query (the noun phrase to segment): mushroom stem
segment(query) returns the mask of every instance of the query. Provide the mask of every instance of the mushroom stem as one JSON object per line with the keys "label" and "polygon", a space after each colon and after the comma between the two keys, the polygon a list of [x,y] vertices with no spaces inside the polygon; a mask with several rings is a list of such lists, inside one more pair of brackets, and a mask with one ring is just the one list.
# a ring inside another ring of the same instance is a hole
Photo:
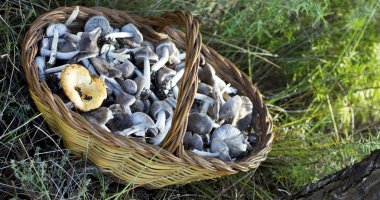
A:
{"label": "mushroom stem", "polygon": [[71,14],[65,23],[66,26],[69,26],[76,18],[79,12],[79,6],[76,6]]}
{"label": "mushroom stem", "polygon": [[74,106],[74,105],[71,101],[67,103],[65,103],[65,104],[68,109],[72,109]]}
{"label": "mushroom stem", "polygon": [[138,124],[140,125],[133,126],[131,127],[118,132],[118,134],[125,136],[131,135],[132,134],[136,132],[138,132],[144,130],[144,127],[146,127],[142,124]]}
{"label": "mushroom stem", "polygon": [[214,99],[213,99],[210,97],[209,96],[197,93],[196,93],[194,97],[195,99],[204,101],[210,104],[214,104]]}
{"label": "mushroom stem", "polygon": [[206,114],[210,105],[210,103],[206,101],[202,104],[201,111],[201,112],[199,113]]}
{"label": "mushroom stem", "polygon": [[81,37],[77,35],[72,34],[68,32],[66,32],[65,35],[66,40],[76,43],[79,43]]}
{"label": "mushroom stem", "polygon": [[111,132],[110,129],[104,124],[102,124],[98,126],[100,126],[100,127],[109,132]]}
{"label": "mushroom stem", "polygon": [[[55,57],[58,59],[64,60],[68,60],[70,59],[79,53],[79,51],[75,51],[71,52],[57,52],[55,53]],[[48,56],[53,54],[53,50],[49,51],[51,50],[46,49],[42,48],[44,49],[41,49],[41,55],[44,56]]]}
{"label": "mushroom stem", "polygon": [[162,110],[158,112],[157,121],[156,120],[156,125],[160,132],[163,132],[165,129],[165,112],[166,111]]}
{"label": "mushroom stem", "polygon": [[186,52],[184,52],[180,54],[179,53],[179,57],[180,61],[181,61],[185,60],[186,56]]}
{"label": "mushroom stem", "polygon": [[70,64],[65,64],[57,67],[51,68],[49,68],[45,70],[45,74],[57,73],[58,72],[62,71],[65,67],[69,65]]}
{"label": "mushroom stem", "polygon": [[98,74],[93,66],[87,58],[83,59],[80,61],[83,63],[84,67],[88,69],[90,73],[90,74],[98,76]]}
{"label": "mushroom stem", "polygon": [[101,76],[100,74],[100,78],[104,81],[107,81],[114,86],[117,91],[123,91],[122,87],[120,86],[114,78],[110,78],[102,74]]}
{"label": "mushroom stem", "polygon": [[39,56],[35,58],[35,63],[38,67],[39,71],[39,79],[42,81],[46,80],[45,79],[45,72],[46,66],[45,59],[43,57]]}
{"label": "mushroom stem", "polygon": [[161,132],[151,140],[153,145],[157,146],[157,145],[161,144],[161,143],[164,139],[169,131],[171,127],[172,120],[172,116],[170,116],[167,120],[165,124],[165,130],[162,132]]}
{"label": "mushroom stem", "polygon": [[58,40],[59,34],[57,29],[55,27],[54,29],[54,33],[52,43],[51,49],[51,53],[50,58],[48,62],[49,65],[53,65],[55,61],[57,52]]}
{"label": "mushroom stem", "polygon": [[133,33],[125,32],[113,32],[111,33],[110,33],[106,35],[105,36],[106,39],[110,39],[113,40],[117,38],[126,38],[133,37],[134,35]]}
{"label": "mushroom stem", "polygon": [[200,151],[196,149],[195,149],[193,150],[192,151],[192,152],[200,156],[205,157],[212,157],[214,158],[219,157],[220,153],[216,152],[218,153],[214,153],[205,151]]}
{"label": "mushroom stem", "polygon": [[184,68],[180,69],[166,85],[166,94],[168,93],[170,88],[174,87],[182,77],[184,73]]}
{"label": "mushroom stem", "polygon": [[169,51],[168,47],[163,47],[163,55],[156,63],[152,65],[151,69],[153,70],[151,71],[157,71],[167,63],[169,59]]}
{"label": "mushroom stem", "polygon": [[145,58],[144,61],[144,77],[145,83],[144,88],[148,90],[150,89],[150,80],[151,76],[150,78],[151,74],[150,67],[149,59],[147,58]]}

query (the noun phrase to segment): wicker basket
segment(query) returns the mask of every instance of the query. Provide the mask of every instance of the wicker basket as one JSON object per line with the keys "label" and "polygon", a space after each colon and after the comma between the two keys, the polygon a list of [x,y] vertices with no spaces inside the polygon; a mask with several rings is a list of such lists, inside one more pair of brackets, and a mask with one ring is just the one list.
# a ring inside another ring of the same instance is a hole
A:
{"label": "wicker basket", "polygon": [[[182,184],[200,180],[209,179],[257,168],[261,162],[265,160],[267,154],[270,150],[273,139],[272,128],[272,120],[258,90],[252,83],[247,75],[239,71],[233,63],[220,55],[210,47],[203,45],[198,22],[193,19],[192,15],[182,11],[169,12],[160,17],[144,18],[130,14],[125,11],[118,11],[100,7],[92,8],[81,7],[77,19],[69,26],[71,30],[80,30],[88,18],[95,15],[102,15],[109,19],[113,27],[119,27],[127,23],[134,23],[140,30],[146,39],[156,41],[169,37],[180,48],[186,50],[186,59],[184,75],[180,82],[180,91],[171,129],[165,139],[162,146],[158,147],[146,143],[140,142],[134,138],[121,136],[103,130],[93,126],[77,113],[68,109],[60,97],[52,93],[45,82],[40,82],[38,76],[38,69],[34,61],[38,51],[38,47],[44,35],[44,31],[49,24],[59,22],[65,22],[75,7],[60,7],[48,13],[41,15],[31,26],[25,37],[22,49],[22,62],[29,87],[30,93],[38,109],[43,115],[52,131],[57,133],[63,138],[64,144],[73,153],[78,156],[84,156],[90,160],[104,172],[110,173],[120,181],[128,183],[134,186],[143,186],[147,188],[159,188],[174,184]],[[236,162],[225,162],[215,158],[204,158],[184,149],[182,142],[187,125],[190,108],[194,100],[194,95],[197,88],[198,79],[197,72],[201,53],[205,56],[206,62],[212,65],[220,77],[237,88],[252,101],[254,107],[252,125],[254,130],[259,136],[258,144],[250,154],[243,159]],[[168,26],[179,25],[184,26],[185,33]]]}

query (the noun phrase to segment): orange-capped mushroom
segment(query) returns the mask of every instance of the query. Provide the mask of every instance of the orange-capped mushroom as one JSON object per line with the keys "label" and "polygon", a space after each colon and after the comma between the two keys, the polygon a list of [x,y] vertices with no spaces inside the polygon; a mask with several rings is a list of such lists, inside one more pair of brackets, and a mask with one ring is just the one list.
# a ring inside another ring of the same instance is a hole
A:
{"label": "orange-capped mushroom", "polygon": [[89,71],[84,67],[80,65],[76,64],[71,64],[63,69],[61,73],[61,84],[65,94],[70,100],[74,105],[77,108],[82,111],[89,111],[100,107],[102,103],[107,97],[107,93],[105,84],[100,78],[90,75]]}

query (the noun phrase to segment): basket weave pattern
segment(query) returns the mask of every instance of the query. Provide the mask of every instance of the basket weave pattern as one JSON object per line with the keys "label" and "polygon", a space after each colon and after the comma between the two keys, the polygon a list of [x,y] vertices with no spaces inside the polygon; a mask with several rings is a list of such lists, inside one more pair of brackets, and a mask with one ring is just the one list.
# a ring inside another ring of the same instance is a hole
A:
{"label": "basket weave pattern", "polygon": [[[77,19],[68,27],[72,30],[80,30],[88,18],[95,15],[103,15],[111,22],[111,26],[118,27],[128,23],[134,23],[143,34],[145,39],[156,41],[169,37],[178,47],[186,51],[185,72],[179,84],[179,94],[171,128],[161,147],[157,147],[137,140],[133,138],[110,133],[92,125],[77,113],[68,109],[60,97],[52,93],[45,82],[40,82],[38,76],[38,68],[34,62],[38,49],[46,28],[49,24],[66,21],[75,7],[60,7],[48,13],[41,15],[31,26],[24,39],[22,57],[22,61],[31,96],[39,110],[43,115],[52,131],[58,133],[63,139],[65,147],[75,154],[89,159],[104,172],[113,174],[119,181],[131,183],[135,186],[143,186],[149,188],[159,188],[174,184],[182,184],[200,180],[209,179],[257,168],[261,162],[265,160],[267,154],[270,150],[273,139],[272,128],[272,120],[258,90],[247,75],[239,71],[233,63],[220,55],[213,49],[203,44],[198,23],[190,14],[182,11],[169,12],[160,17],[144,18],[130,14],[125,11],[118,11],[100,7],[92,8],[81,7]],[[259,136],[258,144],[248,156],[236,162],[225,162],[215,158],[204,158],[184,149],[182,141],[186,130],[188,116],[197,88],[198,78],[197,74],[200,60],[200,53],[204,56],[207,63],[211,64],[221,78],[240,90],[242,94],[250,98],[254,106],[252,125],[254,130]],[[179,25],[185,27],[185,33],[168,26]]]}

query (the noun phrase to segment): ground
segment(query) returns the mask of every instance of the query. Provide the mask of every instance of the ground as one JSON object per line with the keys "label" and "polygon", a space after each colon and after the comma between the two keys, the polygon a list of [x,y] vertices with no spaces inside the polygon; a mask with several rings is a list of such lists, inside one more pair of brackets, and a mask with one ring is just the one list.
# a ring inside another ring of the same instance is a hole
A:
{"label": "ground", "polygon": [[[315,182],[323,177],[357,161],[380,147],[380,41],[380,18],[378,1],[352,0],[345,1],[335,0],[314,1],[294,0],[271,0],[213,1],[209,0],[195,1],[162,0],[156,1],[118,1],[98,0],[86,1],[32,0],[20,1],[6,0],[0,3],[0,131],[0,198],[18,197],[49,198],[102,198],[109,197],[136,198],[242,199],[270,199],[276,197],[285,197],[296,192],[305,184]],[[113,181],[84,159],[74,157],[65,149],[59,136],[51,132],[30,98],[21,63],[21,44],[30,25],[40,14],[64,5],[101,6],[134,12],[140,15],[160,15],[167,10],[182,9],[192,12],[200,21],[205,42],[233,62],[249,75],[260,90],[274,120],[276,137],[268,158],[257,170],[212,180],[198,182],[180,186],[172,186],[159,190],[132,189]]]}

